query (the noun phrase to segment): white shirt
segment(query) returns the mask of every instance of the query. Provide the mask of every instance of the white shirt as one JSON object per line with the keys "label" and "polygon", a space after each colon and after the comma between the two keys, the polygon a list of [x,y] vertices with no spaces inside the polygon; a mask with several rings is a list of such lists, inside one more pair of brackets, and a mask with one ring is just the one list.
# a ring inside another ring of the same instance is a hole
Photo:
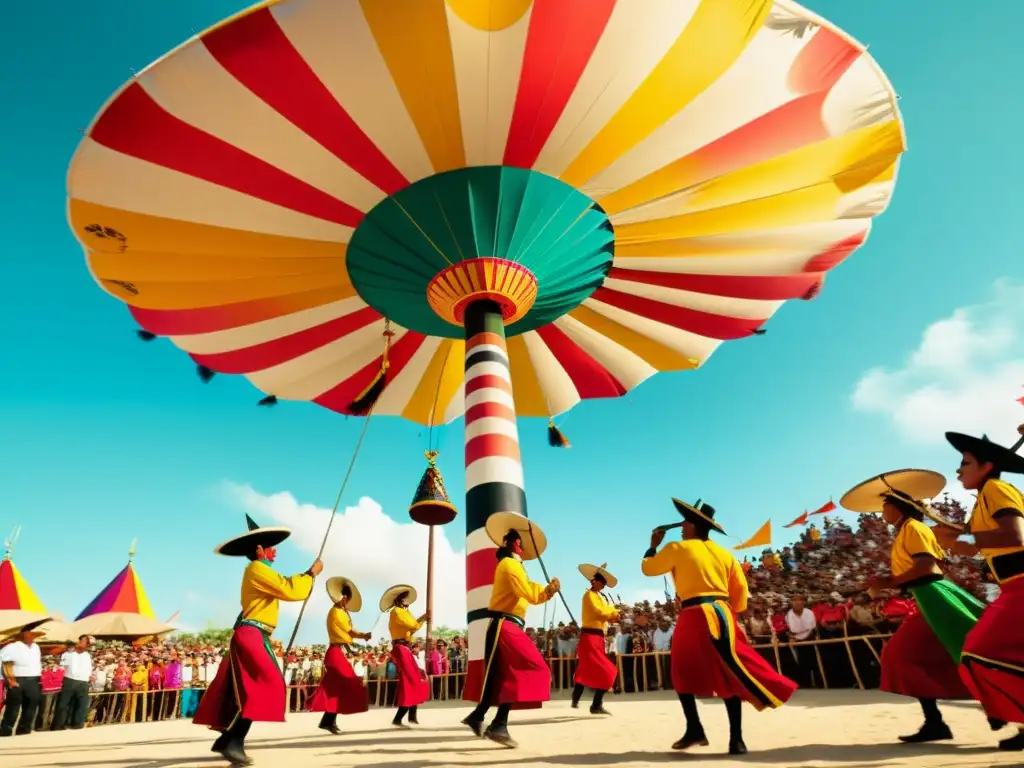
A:
{"label": "white shirt", "polygon": [[92,687],[94,691],[101,692],[106,689],[107,677],[107,673],[103,667],[97,667],[96,669],[95,676]]}
{"label": "white shirt", "polygon": [[671,629],[663,631],[659,628],[653,633],[653,643],[655,651],[669,651],[673,630]]}
{"label": "white shirt", "polygon": [[75,650],[70,650],[61,655],[60,664],[64,669],[65,673],[64,678],[81,682],[89,682],[93,668],[91,656],[88,652],[79,652]]}
{"label": "white shirt", "polygon": [[36,644],[27,645],[21,641],[17,641],[6,646],[0,650],[0,661],[4,664],[9,663],[13,665],[13,677],[41,677],[42,672],[41,653],[40,647]]}
{"label": "white shirt", "polygon": [[816,627],[816,619],[814,613],[810,610],[805,608],[800,616],[797,615],[794,610],[790,609],[786,616],[786,623],[793,640],[801,641],[807,639]]}

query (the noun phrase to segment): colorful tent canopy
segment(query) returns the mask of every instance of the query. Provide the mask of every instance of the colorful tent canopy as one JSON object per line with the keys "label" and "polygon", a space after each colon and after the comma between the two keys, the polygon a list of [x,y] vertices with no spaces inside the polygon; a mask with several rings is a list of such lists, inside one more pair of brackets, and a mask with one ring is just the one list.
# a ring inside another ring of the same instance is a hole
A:
{"label": "colorful tent canopy", "polygon": [[137,614],[155,620],[156,618],[143,585],[130,561],[114,578],[86,607],[76,618],[76,622],[86,617],[104,613],[124,613]]}
{"label": "colorful tent canopy", "polygon": [[33,590],[21,575],[12,560],[8,557],[0,561],[0,611],[23,611],[31,613],[46,614],[46,608]]}

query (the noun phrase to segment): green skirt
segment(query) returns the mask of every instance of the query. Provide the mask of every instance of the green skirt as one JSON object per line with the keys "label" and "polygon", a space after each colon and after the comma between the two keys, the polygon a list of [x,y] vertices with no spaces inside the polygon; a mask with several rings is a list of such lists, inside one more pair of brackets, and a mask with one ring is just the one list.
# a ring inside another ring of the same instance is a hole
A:
{"label": "green skirt", "polygon": [[943,579],[933,582],[911,587],[909,590],[914,597],[919,610],[933,631],[952,658],[959,663],[967,634],[970,632],[987,606],[960,587],[948,580]]}

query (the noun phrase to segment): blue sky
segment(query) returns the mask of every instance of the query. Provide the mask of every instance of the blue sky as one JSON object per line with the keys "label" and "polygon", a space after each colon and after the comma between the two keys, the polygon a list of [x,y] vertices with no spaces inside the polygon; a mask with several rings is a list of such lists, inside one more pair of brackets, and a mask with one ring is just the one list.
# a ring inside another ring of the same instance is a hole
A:
{"label": "blue sky", "polygon": [[[660,588],[636,572],[651,526],[674,519],[669,496],[702,497],[716,506],[729,532],[746,536],[770,516],[778,526],[870,474],[899,465],[931,466],[952,476],[955,456],[941,444],[942,411],[980,391],[1001,399],[1017,369],[1005,333],[980,361],[971,356],[972,340],[999,329],[1019,330],[1014,281],[1023,277],[1019,231],[1024,96],[1009,86],[1023,75],[1014,30],[1024,24],[1024,3],[993,0],[968,13],[887,0],[814,0],[806,4],[866,42],[900,93],[909,140],[893,205],[876,223],[870,242],[831,275],[817,301],[785,306],[764,337],[726,344],[700,372],[657,376],[622,400],[584,403],[563,423],[573,450],[548,449],[541,420],[520,422],[530,512],[549,534],[548,570],[569,582],[578,562],[607,560],[622,579],[621,592]],[[65,171],[80,133],[110,93],[132,74],[184,39],[243,6],[230,0],[102,0],[85,8],[66,1],[16,4],[4,17],[12,33],[0,51],[0,97],[7,113],[0,125],[0,194],[9,224],[0,292],[4,355],[0,381],[0,529],[23,525],[15,562],[49,607],[73,617],[124,563],[131,539],[139,538],[137,566],[161,619],[182,608],[182,620],[193,626],[234,617],[239,563],[211,555],[211,547],[242,528],[242,507],[272,513],[254,494],[284,493],[316,507],[331,506],[362,424],[308,405],[288,404],[271,411],[254,407],[259,396],[243,378],[201,385],[187,357],[165,342],[141,345],[125,308],[95,287],[65,220]],[[383,419],[373,422],[343,504],[369,497],[401,524],[422,468],[426,437],[417,425]],[[462,425],[457,421],[442,433],[440,466],[456,501],[462,489]],[[420,578],[383,549],[390,533],[359,545],[400,582]],[[958,413],[964,428],[991,428],[989,422],[1017,416],[1004,408]],[[280,567],[302,571],[311,555],[285,544]],[[929,325],[952,316],[924,352],[911,359]],[[448,531],[455,549],[462,549],[461,517]],[[323,619],[317,615],[302,634],[317,640]],[[869,370],[882,366],[867,391],[857,385]],[[938,385],[950,398],[927,400]],[[962,389],[965,371],[975,389]],[[993,391],[993,370],[1004,377]]]}

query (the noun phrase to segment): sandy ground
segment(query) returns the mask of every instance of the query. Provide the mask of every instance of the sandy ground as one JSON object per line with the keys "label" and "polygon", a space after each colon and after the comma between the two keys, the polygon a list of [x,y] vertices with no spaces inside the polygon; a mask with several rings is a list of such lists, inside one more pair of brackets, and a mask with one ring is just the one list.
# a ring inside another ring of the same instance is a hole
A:
{"label": "sandy ground", "polygon": [[[920,716],[916,703],[872,691],[799,692],[788,706],[762,714],[745,707],[746,742],[752,753],[744,758],[728,758],[725,712],[720,702],[701,702],[701,711],[712,745],[685,753],[673,753],[668,746],[682,734],[682,716],[676,701],[666,695],[608,697],[612,718],[591,718],[584,708],[573,711],[566,700],[556,700],[538,711],[514,713],[510,729],[521,745],[513,751],[476,738],[459,722],[468,709],[455,705],[429,705],[421,709],[419,728],[399,732],[388,725],[393,713],[383,709],[339,720],[345,735],[332,737],[316,729],[318,715],[292,715],[287,723],[254,725],[248,750],[258,766],[372,766],[394,768],[438,768],[467,765],[492,767],[567,766],[649,766],[713,761],[716,765],[785,768],[792,766],[844,766],[848,768],[873,768],[877,766],[935,767],[1024,765],[1024,754],[1004,754],[993,749],[999,736],[990,732],[980,711],[975,705],[947,703],[942,707],[957,741],[920,747],[892,743],[896,735],[916,730]],[[158,768],[215,767],[225,763],[209,751],[209,732],[183,721],[34,734],[0,741],[0,768],[59,766],[71,768]]]}

